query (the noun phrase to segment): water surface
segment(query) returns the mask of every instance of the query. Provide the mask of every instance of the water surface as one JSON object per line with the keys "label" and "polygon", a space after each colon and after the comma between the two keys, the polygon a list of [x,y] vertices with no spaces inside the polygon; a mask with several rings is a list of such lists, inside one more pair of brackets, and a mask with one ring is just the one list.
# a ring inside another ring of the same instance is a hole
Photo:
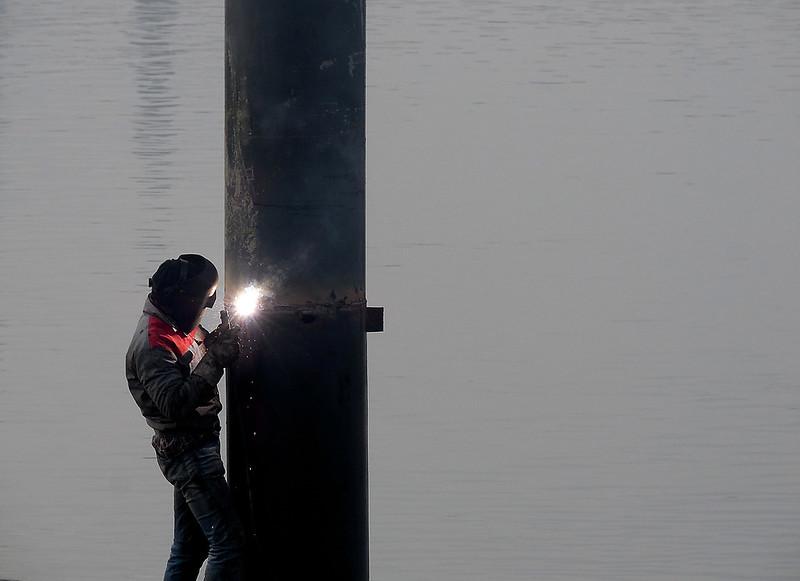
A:
{"label": "water surface", "polygon": [[[569,1],[375,0],[368,3],[368,297],[386,308],[386,333],[369,337],[371,577],[377,581],[448,580],[789,580],[800,576],[800,418],[800,308],[800,226],[800,34],[800,4],[776,1]],[[0,577],[27,580],[159,579],[171,537],[171,490],[154,465],[148,432],[123,382],[123,356],[146,293],[146,281],[161,259],[196,251],[221,264],[223,249],[223,4],[201,0],[107,2],[0,1],[0,346]]]}

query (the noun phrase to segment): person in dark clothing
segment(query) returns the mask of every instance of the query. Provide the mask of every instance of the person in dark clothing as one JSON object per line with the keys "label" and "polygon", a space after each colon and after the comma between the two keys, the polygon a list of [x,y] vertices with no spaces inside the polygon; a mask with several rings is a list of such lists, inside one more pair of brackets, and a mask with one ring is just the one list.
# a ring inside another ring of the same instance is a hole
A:
{"label": "person in dark clothing", "polygon": [[195,580],[203,562],[208,558],[205,581],[240,579],[243,544],[242,526],[234,509],[220,454],[220,426],[218,415],[222,408],[217,387],[225,368],[239,357],[238,330],[221,325],[210,334],[199,325],[203,312],[215,304],[218,272],[212,263],[200,255],[186,254],[162,263],[150,281],[152,287],[126,356],[126,373],[129,389],[148,425],[155,430],[152,442],[161,471],[174,488],[174,538],[164,577],[165,581]]}

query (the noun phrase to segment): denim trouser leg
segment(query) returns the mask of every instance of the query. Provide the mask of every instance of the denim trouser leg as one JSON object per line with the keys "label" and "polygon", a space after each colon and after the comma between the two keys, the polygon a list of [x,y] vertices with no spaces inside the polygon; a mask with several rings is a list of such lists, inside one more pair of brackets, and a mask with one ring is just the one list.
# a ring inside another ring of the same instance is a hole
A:
{"label": "denim trouser leg", "polygon": [[195,580],[200,566],[207,554],[206,581],[236,581],[240,575],[243,538],[240,524],[234,509],[229,488],[224,478],[224,469],[219,452],[219,441],[217,440],[198,448],[188,451],[172,459],[159,458],[159,464],[165,476],[175,487],[175,531],[172,549],[164,577],[165,581]]}
{"label": "denim trouser leg", "polygon": [[208,554],[208,543],[203,532],[191,511],[180,489],[174,486],[174,537],[164,581],[171,581],[196,580],[199,570]]}

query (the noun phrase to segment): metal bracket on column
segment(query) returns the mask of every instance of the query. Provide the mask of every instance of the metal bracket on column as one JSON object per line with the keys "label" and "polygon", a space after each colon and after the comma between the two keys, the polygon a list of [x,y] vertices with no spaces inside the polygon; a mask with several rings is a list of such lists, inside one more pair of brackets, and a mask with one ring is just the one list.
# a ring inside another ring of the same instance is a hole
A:
{"label": "metal bracket on column", "polygon": [[368,307],[366,309],[366,332],[384,332],[384,307]]}

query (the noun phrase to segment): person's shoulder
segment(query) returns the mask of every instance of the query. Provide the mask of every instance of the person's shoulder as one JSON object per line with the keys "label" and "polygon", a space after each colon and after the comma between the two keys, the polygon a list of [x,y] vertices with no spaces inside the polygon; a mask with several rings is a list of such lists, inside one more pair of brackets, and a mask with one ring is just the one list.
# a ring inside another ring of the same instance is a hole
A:
{"label": "person's shoulder", "polygon": [[138,320],[129,346],[128,353],[129,355],[138,350],[148,347],[148,327],[150,315],[146,313],[142,313]]}

